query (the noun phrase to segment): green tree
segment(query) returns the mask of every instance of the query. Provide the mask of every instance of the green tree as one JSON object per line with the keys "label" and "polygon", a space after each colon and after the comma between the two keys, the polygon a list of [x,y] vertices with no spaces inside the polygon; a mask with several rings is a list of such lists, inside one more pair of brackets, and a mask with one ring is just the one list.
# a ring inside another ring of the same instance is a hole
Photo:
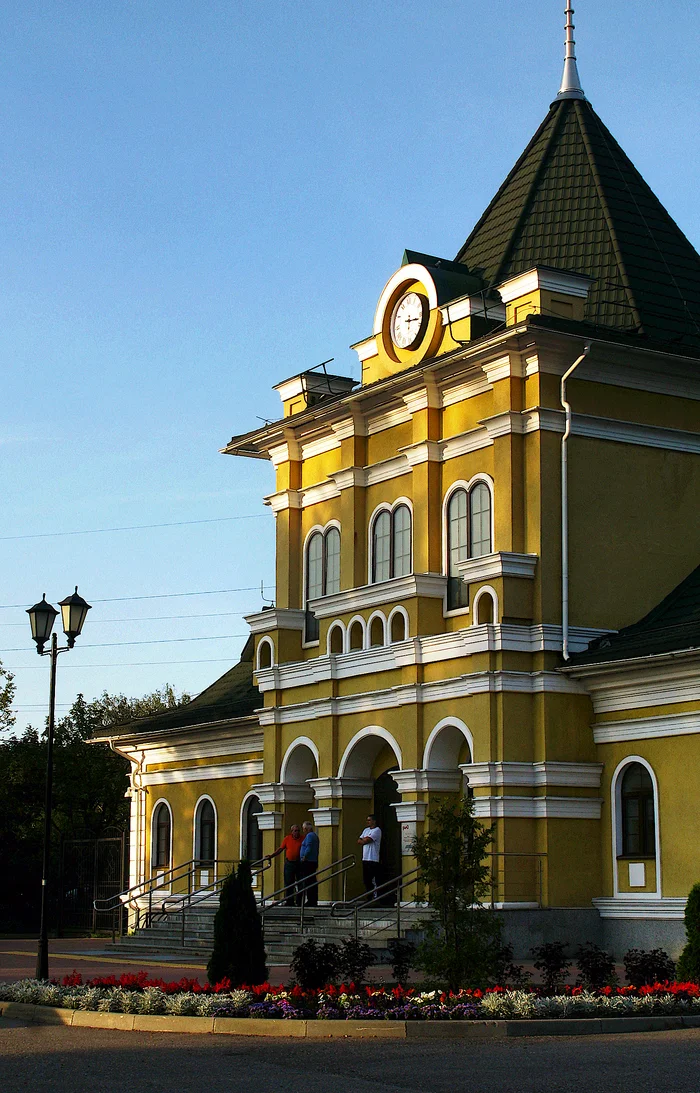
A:
{"label": "green tree", "polygon": [[214,985],[225,979],[230,980],[232,987],[251,986],[266,982],[268,975],[261,919],[257,907],[252,887],[252,878],[249,863],[245,860],[239,863],[237,872],[230,872],[221,889],[219,906],[214,919],[214,947],[207,968],[208,981]]}
{"label": "green tree", "polygon": [[448,985],[449,989],[484,986],[503,961],[502,925],[499,919],[483,906],[482,900],[490,891],[490,871],[485,859],[494,835],[474,817],[472,800],[464,795],[458,802],[445,800],[430,811],[430,831],[414,840],[414,851],[418,864],[420,880],[428,885],[430,902],[438,914],[438,920],[425,923],[425,937],[416,954],[416,965]]}
{"label": "green tree", "polygon": [[[54,834],[52,872],[57,877],[60,837],[101,837],[110,829],[127,827],[129,806],[124,794],[128,785],[128,762],[105,745],[89,742],[94,732],[122,724],[135,718],[171,708],[190,698],[185,695],[178,697],[170,686],[139,699],[105,694],[89,703],[79,694],[67,715],[58,721],[55,731],[52,828]],[[46,735],[30,725],[20,736],[5,735],[0,741],[0,766],[3,782],[0,798],[0,876],[12,878],[12,883],[0,886],[0,929],[34,929],[38,905],[43,834],[46,757]]]}
{"label": "green tree", "polygon": [[15,693],[14,675],[5,668],[0,660],[0,731],[7,730],[13,726],[15,722],[15,716],[12,709]]}
{"label": "green tree", "polygon": [[676,977],[678,981],[700,983],[700,883],[696,883],[691,890],[687,901],[684,915],[687,943],[682,952],[676,968]]}

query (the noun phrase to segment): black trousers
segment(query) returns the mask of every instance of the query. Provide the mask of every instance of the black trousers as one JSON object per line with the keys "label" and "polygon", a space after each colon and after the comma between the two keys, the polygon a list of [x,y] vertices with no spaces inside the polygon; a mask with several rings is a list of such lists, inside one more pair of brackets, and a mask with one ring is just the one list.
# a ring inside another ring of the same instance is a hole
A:
{"label": "black trousers", "polygon": [[299,883],[301,876],[301,861],[290,861],[285,858],[284,868],[285,901],[288,906],[293,906],[296,901],[297,906],[301,904],[301,895],[299,889]]}
{"label": "black trousers", "polygon": [[312,862],[307,860],[299,863],[301,868],[301,878],[300,889],[308,907],[318,907],[318,883],[316,878],[318,867],[318,862]]}
{"label": "black trousers", "polygon": [[363,880],[367,893],[374,893],[374,890],[378,887],[381,882],[380,877],[380,862],[364,860],[362,862]]}

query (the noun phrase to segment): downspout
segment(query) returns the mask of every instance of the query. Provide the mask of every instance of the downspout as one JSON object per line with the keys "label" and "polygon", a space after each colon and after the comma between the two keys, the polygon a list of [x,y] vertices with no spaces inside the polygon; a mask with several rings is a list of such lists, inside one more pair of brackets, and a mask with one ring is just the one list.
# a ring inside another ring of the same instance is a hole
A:
{"label": "downspout", "polygon": [[583,352],[562,376],[560,386],[560,401],[565,413],[565,427],[561,445],[561,524],[562,620],[562,654],[565,661],[569,659],[569,576],[568,553],[568,440],[571,433],[572,416],[571,407],[566,398],[566,382],[587,356],[591,348],[591,342],[585,344]]}
{"label": "downspout", "polygon": [[[145,876],[145,845],[142,849],[141,831],[142,823],[142,806],[143,796],[148,790],[141,784],[145,754],[142,750],[140,759],[116,746],[113,737],[108,737],[108,743],[111,750],[127,760],[130,765],[130,795],[136,792],[135,873],[135,883],[139,885],[142,875],[141,865],[143,864]],[[142,851],[143,849],[143,863],[142,859]]]}

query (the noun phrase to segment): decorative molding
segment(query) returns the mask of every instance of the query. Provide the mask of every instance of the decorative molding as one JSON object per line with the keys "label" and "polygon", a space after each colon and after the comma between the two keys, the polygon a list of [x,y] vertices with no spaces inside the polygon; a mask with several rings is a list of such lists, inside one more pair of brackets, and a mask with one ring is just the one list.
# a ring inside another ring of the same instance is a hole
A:
{"label": "decorative molding", "polygon": [[466,583],[473,583],[479,581],[493,580],[502,577],[513,577],[533,579],[538,560],[538,555],[507,552],[496,552],[491,554],[469,559],[455,563],[455,567],[462,578]]}
{"label": "decorative molding", "polygon": [[474,815],[478,818],[529,818],[538,819],[543,818],[600,819],[603,798],[557,797],[550,796],[533,797],[507,796],[503,797],[473,797]]}
{"label": "decorative molding", "polygon": [[301,508],[307,508],[340,496],[340,489],[334,480],[330,477],[322,482],[309,486],[297,491],[301,498]]}
{"label": "decorative molding", "polygon": [[510,279],[497,287],[503,303],[509,303],[523,296],[542,290],[546,290],[584,299],[588,296],[589,290],[595,279],[585,275],[542,266],[537,266]]}
{"label": "decorative molding", "polygon": [[341,445],[340,439],[331,433],[317,439],[301,444],[301,453],[302,459],[312,458],[330,451],[339,449]]}
{"label": "decorative molding", "polygon": [[365,484],[369,486],[392,480],[402,475],[410,473],[411,468],[405,455],[398,455],[371,465],[365,468]]}
{"label": "decorative molding", "polygon": [[[700,454],[700,433],[584,414],[574,412],[572,418],[572,435],[626,444]],[[529,433],[539,430],[563,434],[565,422],[563,410],[539,407],[523,411],[519,416],[524,422],[523,426],[513,430]]]}
{"label": "decorative molding", "polygon": [[440,307],[445,324],[455,323],[466,317],[486,318],[500,322],[506,322],[506,309],[502,303],[494,301],[487,302],[485,307],[482,297],[478,296],[465,296]]}
{"label": "decorative molding", "polygon": [[364,468],[360,467],[349,467],[333,472],[329,475],[330,479],[335,483],[339,491],[347,488],[366,487],[366,473]]}
{"label": "decorative molding", "polygon": [[441,449],[443,462],[493,445],[493,440],[489,437],[487,429],[483,426],[478,427],[439,442]]}
{"label": "decorative molding", "polygon": [[408,463],[411,468],[417,465],[427,462],[439,462],[443,459],[440,444],[434,441],[422,441],[415,444],[397,449],[399,452],[405,456]]}
{"label": "decorative molding", "polygon": [[313,817],[315,826],[321,828],[339,826],[341,814],[341,809],[334,807],[322,807],[320,808],[311,808],[309,811]]}
{"label": "decorative molding", "polygon": [[306,784],[274,782],[254,785],[251,789],[258,797],[263,806],[273,804],[310,803],[311,799],[310,790]]}
{"label": "decorative molding", "polygon": [[326,778],[309,779],[308,784],[312,789],[316,800],[366,799],[373,796],[374,784],[372,780],[350,778],[346,777],[330,777]]}
{"label": "decorative molding", "polygon": [[443,388],[441,392],[441,399],[443,408],[448,407],[493,390],[493,386],[482,373],[480,373],[456,385]]}
{"label": "decorative molding", "polygon": [[263,759],[200,766],[152,771],[145,773],[141,776],[141,786],[155,786],[207,780],[215,780],[259,776],[263,773]]}
{"label": "decorative molding", "polygon": [[367,419],[367,435],[371,436],[377,433],[397,426],[397,425],[410,423],[412,420],[412,415],[407,406],[403,405],[390,408]]}
{"label": "decorative molding", "polygon": [[595,744],[602,744],[636,740],[696,734],[700,733],[700,710],[675,714],[598,723],[592,725]]}
{"label": "decorative molding", "polygon": [[459,767],[472,788],[514,786],[522,786],[532,788],[550,786],[564,786],[582,788],[600,788],[603,763],[579,763],[548,761],[532,763],[499,761],[464,764]]}
{"label": "decorative molding", "polygon": [[355,350],[361,363],[368,359],[378,355],[377,337],[372,337],[350,347]]}
{"label": "decorative molding", "polygon": [[395,802],[390,805],[395,810],[397,819],[399,823],[424,822],[428,806],[425,802]]}
{"label": "decorative molding", "polygon": [[407,263],[396,271],[389,279],[381,293],[375,313],[373,327],[373,335],[381,334],[385,313],[394,293],[404,285],[414,282],[419,282],[426,291],[428,299],[428,306],[431,311],[438,307],[438,299],[436,286],[430,271],[423,265],[419,263]]}
{"label": "decorative molding", "polygon": [[528,694],[551,693],[586,693],[583,689],[556,672],[544,672],[486,671],[459,676],[449,679],[420,684],[411,684],[334,698],[312,699],[307,702],[261,709],[258,713],[260,725],[286,724],[352,714],[363,714],[406,706],[441,701],[450,701],[485,693],[523,693]]}
{"label": "decorative molding", "polygon": [[601,918],[620,919],[683,919],[687,897],[655,897],[648,894],[640,895],[629,894],[616,897],[602,897],[594,898],[592,902],[599,912]]}
{"label": "decorative molding", "polygon": [[396,783],[400,793],[420,792],[450,793],[460,791],[462,779],[459,770],[442,770],[408,769],[409,770],[392,771],[391,776]]}
{"label": "decorative molding", "polygon": [[441,403],[439,393],[433,382],[428,381],[424,388],[411,392],[406,393],[402,396],[405,403],[412,415],[429,408],[439,408]]}
{"label": "decorative molding", "polygon": [[489,381],[492,384],[500,380],[512,377],[524,378],[524,369],[520,357],[513,353],[505,356],[489,361],[484,362],[482,365],[483,370]]}
{"label": "decorative molding", "polygon": [[302,506],[302,496],[299,490],[288,489],[268,495],[264,499],[264,504],[271,508],[275,516],[278,512],[290,509],[300,509]]}
{"label": "decorative molding", "polygon": [[443,599],[447,578],[437,574],[411,574],[409,575],[332,594],[309,601],[309,607],[319,619],[370,609],[403,600],[418,597]]}
{"label": "decorative molding", "polygon": [[[415,638],[383,647],[372,647],[331,656],[320,656],[304,661],[289,662],[256,671],[256,680],[261,691],[282,690],[315,684],[332,679],[347,679],[447,660],[467,658],[475,654],[487,652],[514,652],[527,653],[560,652],[562,643],[561,627],[549,624],[528,627],[511,624],[481,624],[446,633]],[[572,627],[570,631],[570,647],[572,651],[584,651],[593,638],[611,631]],[[346,613],[358,610],[358,604],[351,600]],[[342,613],[339,608],[327,612],[327,617]],[[576,693],[586,693],[585,687],[581,686]],[[394,581],[403,581],[408,578],[395,578]],[[376,589],[382,585],[365,586]]]}
{"label": "decorative molding", "polygon": [[478,423],[485,428],[490,440],[494,440],[505,435],[516,434],[522,434],[524,431],[523,415],[519,412],[513,411],[506,411],[483,419]]}
{"label": "decorative molding", "polygon": [[700,650],[691,650],[614,662],[575,666],[569,669],[559,669],[562,673],[583,682],[592,700],[595,714],[635,709],[700,700]]}
{"label": "decorative molding", "polygon": [[295,440],[290,440],[281,445],[272,447],[269,450],[270,459],[275,468],[287,462],[300,460],[301,456],[299,444]]}
{"label": "decorative molding", "polygon": [[340,441],[356,436],[366,436],[366,423],[356,408],[351,408],[352,416],[346,419],[336,422],[331,422],[331,428]]}
{"label": "decorative molding", "polygon": [[181,762],[192,759],[199,759],[263,751],[263,733],[254,733],[238,737],[224,734],[213,740],[199,740],[193,743],[166,746],[156,745],[150,747],[146,744],[141,750],[145,751],[145,768],[162,763]]}
{"label": "decorative molding", "polygon": [[275,630],[284,630],[303,631],[305,623],[305,614],[304,610],[271,607],[244,617],[253,634],[260,634]]}
{"label": "decorative molding", "polygon": [[268,830],[279,830],[282,828],[283,818],[282,812],[276,811],[264,811],[255,814],[259,830],[263,831]]}

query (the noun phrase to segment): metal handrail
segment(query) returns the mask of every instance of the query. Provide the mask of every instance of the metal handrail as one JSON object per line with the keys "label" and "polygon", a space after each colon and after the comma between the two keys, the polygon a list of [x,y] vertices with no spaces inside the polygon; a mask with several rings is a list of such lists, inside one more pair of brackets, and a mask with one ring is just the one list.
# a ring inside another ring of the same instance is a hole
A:
{"label": "metal handrail", "polygon": [[[362,908],[366,909],[383,896],[396,892],[396,927],[397,937],[401,937],[401,895],[407,884],[417,879],[420,871],[419,866],[414,868],[399,876],[386,881],[374,888],[372,892],[364,892],[348,901],[338,901],[331,905],[331,917],[347,917],[354,916],[354,935],[357,940],[359,934],[359,913]],[[383,927],[376,929],[379,934],[390,927]]]}
{"label": "metal handrail", "polygon": [[[186,918],[186,912],[193,907],[219,894],[230,873],[219,877],[211,884],[205,887],[189,893],[168,897],[164,900],[158,913],[165,916],[175,913],[182,914],[181,925],[181,946],[185,948]],[[269,859],[263,858],[249,864],[252,877],[262,876],[267,869],[271,867]],[[173,902],[179,902],[180,906],[176,907],[167,906]]]}
{"label": "metal handrail", "polygon": [[[302,880],[299,887],[287,885],[261,900],[260,909],[263,931],[265,927],[265,912],[285,904],[290,887],[302,896],[301,904],[298,908],[300,914],[300,930],[303,936],[306,901],[304,897],[305,887]],[[355,855],[348,855],[331,863],[315,874],[312,883],[319,886],[327,883],[338,876],[343,876],[343,895],[345,896],[347,884],[347,872],[356,865]],[[319,881],[318,877],[330,871],[329,875]],[[274,901],[266,906],[267,899]],[[278,900],[272,898],[282,895]]]}
{"label": "metal handrail", "polygon": [[489,851],[488,855],[492,862],[490,873],[491,901],[491,907],[495,907],[497,890],[501,882],[501,878],[496,875],[494,864],[495,859],[504,859],[504,869],[505,867],[505,859],[534,859],[536,871],[536,903],[541,908],[543,903],[544,864],[547,858],[547,852],[507,852]]}

